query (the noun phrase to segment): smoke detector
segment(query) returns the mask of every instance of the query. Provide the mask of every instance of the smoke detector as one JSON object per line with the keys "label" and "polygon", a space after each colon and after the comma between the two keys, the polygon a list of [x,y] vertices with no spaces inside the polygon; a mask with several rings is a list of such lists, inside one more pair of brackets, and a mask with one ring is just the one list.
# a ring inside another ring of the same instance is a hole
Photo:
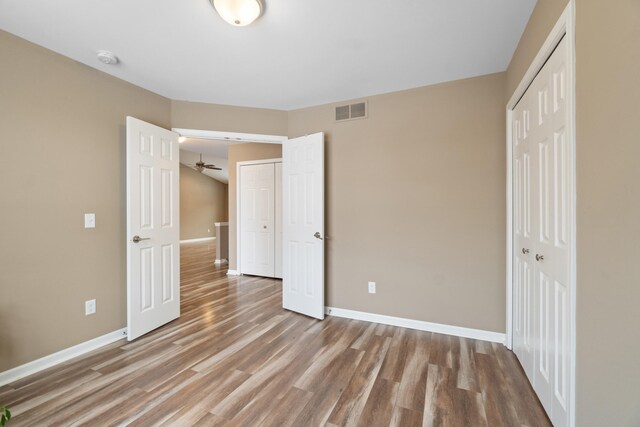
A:
{"label": "smoke detector", "polygon": [[119,61],[118,57],[111,52],[105,50],[101,50],[97,52],[97,59],[103,63],[109,65],[114,65],[118,63]]}

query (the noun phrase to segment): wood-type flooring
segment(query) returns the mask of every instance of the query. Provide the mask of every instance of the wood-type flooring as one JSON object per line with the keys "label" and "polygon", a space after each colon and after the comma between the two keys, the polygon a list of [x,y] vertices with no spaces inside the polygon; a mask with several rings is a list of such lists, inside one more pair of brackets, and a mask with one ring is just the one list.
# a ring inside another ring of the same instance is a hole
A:
{"label": "wood-type flooring", "polygon": [[225,268],[213,265],[215,245],[206,242],[181,245],[181,317],[174,321],[130,343],[123,340],[0,388],[0,405],[7,405],[15,415],[7,427],[30,426],[122,426],[409,426],[547,426],[551,425],[514,355],[502,345],[415,330],[332,317],[319,321],[281,309],[281,281],[247,276],[227,276]]}

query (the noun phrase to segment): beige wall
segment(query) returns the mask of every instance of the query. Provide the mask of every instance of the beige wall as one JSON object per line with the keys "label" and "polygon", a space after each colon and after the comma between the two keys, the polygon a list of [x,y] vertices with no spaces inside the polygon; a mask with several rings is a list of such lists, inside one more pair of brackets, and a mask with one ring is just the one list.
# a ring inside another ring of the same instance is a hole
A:
{"label": "beige wall", "polygon": [[287,115],[285,111],[266,109],[229,106],[179,101],[171,101],[172,111],[172,127],[180,128],[262,134],[281,135],[286,135],[287,129]]}
{"label": "beige wall", "polygon": [[536,6],[533,11],[528,23],[515,51],[507,71],[507,100],[511,97],[539,50],[556,23],[562,13],[568,4],[568,0],[537,0]]}
{"label": "beige wall", "polygon": [[227,222],[227,185],[193,169],[180,164],[180,239],[184,240],[208,237],[215,237],[215,231],[214,222]]}
{"label": "beige wall", "polygon": [[[326,132],[326,254],[327,304],[336,307],[499,332],[505,332],[505,160],[504,73],[486,76],[367,98],[370,112],[367,119],[336,123],[333,119],[333,106],[329,105],[294,111],[289,113],[289,137],[321,131]],[[373,295],[367,292],[367,281],[377,281],[377,293]]]}
{"label": "beige wall", "polygon": [[[4,56],[0,70],[0,216],[0,372],[10,368],[124,327],[126,322],[125,197],[125,119],[128,114],[167,128],[170,124],[170,101],[166,99],[8,34],[0,30],[0,51]],[[96,212],[97,229],[83,229],[84,212]],[[97,298],[97,314],[84,316],[84,300]]]}
{"label": "beige wall", "polygon": [[611,2],[596,0],[578,0],[577,5],[577,187],[577,244],[577,326],[578,389],[577,400],[578,426],[640,426],[640,267],[638,261],[640,253],[640,3],[636,0],[618,0]]}
{"label": "beige wall", "polygon": [[237,211],[237,198],[236,194],[237,186],[237,163],[243,161],[281,158],[282,152],[282,146],[279,144],[269,144],[249,143],[247,144],[230,145],[229,150],[229,202],[228,206],[229,212],[229,234],[228,238],[229,244],[229,269],[233,270],[237,269],[237,223],[236,219]]}
{"label": "beige wall", "polygon": [[[577,148],[577,409],[577,426],[640,426],[639,386],[640,382],[640,272],[637,259],[640,252],[640,169],[637,164],[640,157],[640,110],[637,105],[640,98],[640,59],[638,44],[640,37],[640,3],[635,0],[608,2],[597,0],[576,0]],[[567,1],[539,0],[507,74],[507,98],[511,95],[526,69],[566,5]]]}

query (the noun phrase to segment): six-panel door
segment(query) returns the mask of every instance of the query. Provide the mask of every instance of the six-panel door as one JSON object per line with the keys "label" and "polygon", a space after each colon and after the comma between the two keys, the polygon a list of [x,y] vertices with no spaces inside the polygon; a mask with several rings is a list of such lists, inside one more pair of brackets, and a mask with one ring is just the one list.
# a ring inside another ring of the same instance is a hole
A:
{"label": "six-panel door", "polygon": [[568,424],[569,349],[570,345],[569,328],[570,309],[569,304],[571,217],[570,210],[572,189],[571,158],[567,138],[568,115],[566,77],[567,42],[563,39],[513,111],[514,251],[513,303],[514,309],[513,329],[514,350],[554,425],[563,426]]}
{"label": "six-panel door", "polygon": [[241,243],[240,247],[241,255],[240,265],[241,273],[269,277],[275,277],[275,239],[276,235],[275,218],[275,168],[274,163],[245,165],[240,167],[240,211]]}
{"label": "six-panel door", "polygon": [[324,143],[324,133],[318,133],[298,138],[290,139],[283,144],[283,307],[287,309],[320,319],[324,319]]}
{"label": "six-panel door", "polygon": [[179,222],[179,154],[177,134],[131,117],[127,117],[127,299],[128,339],[132,340],[180,316],[180,300],[179,277],[180,271]]}

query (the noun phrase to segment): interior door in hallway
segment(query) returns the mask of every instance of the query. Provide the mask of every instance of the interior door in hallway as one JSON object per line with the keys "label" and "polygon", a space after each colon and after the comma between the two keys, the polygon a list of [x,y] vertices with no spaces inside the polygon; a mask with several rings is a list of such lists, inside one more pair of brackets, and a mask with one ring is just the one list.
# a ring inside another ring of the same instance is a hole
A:
{"label": "interior door in hallway", "polygon": [[180,295],[179,196],[179,161],[178,134],[131,117],[127,117],[126,161],[127,165],[127,309],[128,339],[132,340],[180,316]]}
{"label": "interior door in hallway", "polygon": [[240,166],[240,174],[241,198],[240,202],[241,228],[241,273],[275,278],[275,170],[274,163],[246,165]]}

